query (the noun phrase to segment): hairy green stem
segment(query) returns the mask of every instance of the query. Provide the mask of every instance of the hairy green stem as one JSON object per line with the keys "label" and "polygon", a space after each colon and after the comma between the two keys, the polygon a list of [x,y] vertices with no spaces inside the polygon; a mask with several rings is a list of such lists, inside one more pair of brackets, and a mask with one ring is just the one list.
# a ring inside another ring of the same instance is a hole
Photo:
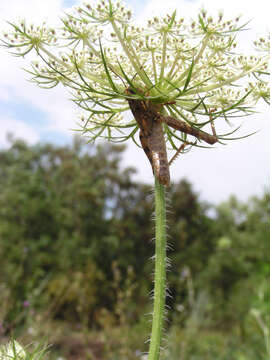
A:
{"label": "hairy green stem", "polygon": [[165,310],[166,288],[166,212],[165,189],[163,185],[159,183],[158,179],[155,177],[155,268],[154,291],[154,303],[152,327],[148,360],[158,360],[160,355],[160,349],[164,319]]}

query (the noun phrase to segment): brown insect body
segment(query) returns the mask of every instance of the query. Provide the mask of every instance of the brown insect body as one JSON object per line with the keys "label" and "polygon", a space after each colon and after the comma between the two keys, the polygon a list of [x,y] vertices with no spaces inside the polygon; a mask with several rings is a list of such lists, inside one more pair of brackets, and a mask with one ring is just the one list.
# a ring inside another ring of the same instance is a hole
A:
{"label": "brown insect body", "polygon": [[[160,183],[166,186],[170,186],[170,177],[168,160],[167,155],[166,147],[162,125],[161,115],[159,114],[155,105],[143,100],[135,99],[128,99],[129,105],[134,117],[137,122],[140,129],[140,139],[142,147],[146,154],[151,164],[154,173],[158,179]],[[128,93],[134,94],[132,90],[128,89]]]}
{"label": "brown insect body", "polygon": [[[215,144],[218,140],[212,119],[212,115],[210,115],[211,124],[213,135],[207,133],[195,127],[191,126],[185,121],[168,116],[161,115],[160,112],[162,105],[156,105],[148,101],[137,99],[128,99],[129,106],[140,129],[140,138],[141,144],[151,164],[153,171],[160,183],[166,186],[170,186],[170,179],[169,166],[162,124],[162,122],[175,129],[196,137],[197,139],[202,140],[209,144]],[[144,92],[138,90],[135,92],[129,88],[126,92],[133,95]],[[176,155],[178,155],[187,143],[183,143]],[[170,163],[174,160],[175,156],[174,156]]]}

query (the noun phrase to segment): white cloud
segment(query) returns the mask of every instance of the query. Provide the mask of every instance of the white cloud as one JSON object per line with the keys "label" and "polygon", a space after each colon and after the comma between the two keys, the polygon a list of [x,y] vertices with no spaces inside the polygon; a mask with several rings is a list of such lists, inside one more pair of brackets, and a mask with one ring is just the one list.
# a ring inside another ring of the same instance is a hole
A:
{"label": "white cloud", "polygon": [[29,125],[23,122],[8,116],[2,115],[1,114],[0,120],[1,128],[0,137],[0,141],[1,147],[6,147],[8,146],[7,135],[8,133],[12,134],[16,138],[18,138],[26,140],[29,144],[33,144],[39,141],[40,139],[39,134],[33,130],[33,128]]}
{"label": "white cloud", "polygon": [[0,12],[2,20],[11,21],[25,18],[34,23],[37,23],[46,20],[53,24],[57,21],[60,12],[62,7],[62,0],[25,0],[27,1],[19,0],[9,0],[5,1],[1,1],[0,6]]}
{"label": "white cloud", "polygon": [[[30,76],[22,68],[29,68],[29,56],[25,59],[13,57],[4,49],[0,47],[0,76],[1,80],[0,87],[0,101],[9,102],[11,107],[18,102],[31,106],[47,115],[47,131],[57,131],[67,133],[71,128],[75,128],[76,124],[76,116],[73,104],[68,100],[69,94],[60,87],[48,90],[39,88],[35,85],[29,82]],[[59,0],[29,0],[25,1],[19,0],[1,1],[0,10],[2,20],[0,23],[1,30],[5,27],[3,19],[6,19],[10,21],[17,20],[21,18],[31,19],[31,22],[38,23],[45,19],[51,24],[56,23],[61,11],[63,1]],[[9,130],[13,132],[14,127],[9,127],[5,125],[6,119],[2,117],[0,121],[2,133]],[[28,134],[29,126],[24,127],[20,125],[20,136],[24,138],[29,138]],[[23,135],[23,129],[27,132]],[[4,134],[1,138],[5,138]],[[2,143],[0,138],[0,144]]]}
{"label": "white cloud", "polygon": [[[22,66],[24,63],[27,68],[27,62],[24,62],[21,58],[19,59],[12,57],[2,49],[0,49],[1,62],[0,71],[0,76],[1,80],[0,87],[0,101],[9,102],[11,107],[17,103],[25,104],[43,112],[47,116],[48,126],[48,130],[51,130],[63,132],[68,132],[70,128],[75,128],[76,116],[74,105],[68,98],[70,97],[66,90],[61,87],[59,87],[49,90],[40,88],[26,80],[30,78],[26,72],[22,70]],[[4,118],[0,119],[1,129]]]}

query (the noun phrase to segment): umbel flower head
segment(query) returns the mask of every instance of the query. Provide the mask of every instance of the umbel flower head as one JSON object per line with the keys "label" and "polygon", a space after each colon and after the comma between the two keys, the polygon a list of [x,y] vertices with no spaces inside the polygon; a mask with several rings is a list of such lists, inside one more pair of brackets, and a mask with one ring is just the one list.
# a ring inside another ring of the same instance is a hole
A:
{"label": "umbel flower head", "polygon": [[[260,98],[269,103],[270,89],[265,77],[269,75],[270,39],[261,39],[255,43],[259,54],[246,56],[237,53],[237,36],[245,27],[238,16],[232,20],[224,19],[222,12],[213,17],[201,10],[196,19],[189,21],[177,16],[176,11],[162,18],[156,17],[148,21],[145,27],[139,27],[134,24],[131,10],[118,0],[87,1],[83,6],[75,7],[61,19],[63,26],[59,29],[48,28],[45,23],[40,26],[35,26],[24,21],[17,24],[10,24],[13,31],[4,34],[3,42],[15,55],[24,56],[34,49],[39,60],[32,63],[30,73],[33,81],[42,87],[51,88],[61,83],[71,91],[73,100],[83,111],[82,119],[82,130],[92,140],[103,138],[119,142],[131,138],[136,142],[135,134],[140,126],[143,148],[152,127],[143,132],[143,126],[148,120],[139,117],[134,108],[151,110],[152,122],[161,122],[165,140],[177,153],[189,150],[191,146],[203,146],[203,141],[212,144],[218,141],[222,143],[236,130],[230,129],[226,134],[218,134],[216,128],[222,119],[229,123],[230,118],[249,115]],[[133,109],[134,120],[124,114]],[[213,131],[208,139],[206,131]]]}

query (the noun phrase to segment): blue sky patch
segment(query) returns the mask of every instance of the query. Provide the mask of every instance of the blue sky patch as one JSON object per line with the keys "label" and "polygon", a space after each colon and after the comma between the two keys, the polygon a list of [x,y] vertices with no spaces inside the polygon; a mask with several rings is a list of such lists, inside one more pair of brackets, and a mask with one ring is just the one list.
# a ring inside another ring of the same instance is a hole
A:
{"label": "blue sky patch", "polygon": [[47,114],[37,109],[29,104],[25,102],[13,102],[15,101],[9,102],[2,101],[1,100],[0,105],[3,110],[3,112],[7,113],[14,118],[27,124],[34,128],[36,130],[37,130],[41,127],[42,127],[46,126],[47,122],[46,117],[47,119]]}

